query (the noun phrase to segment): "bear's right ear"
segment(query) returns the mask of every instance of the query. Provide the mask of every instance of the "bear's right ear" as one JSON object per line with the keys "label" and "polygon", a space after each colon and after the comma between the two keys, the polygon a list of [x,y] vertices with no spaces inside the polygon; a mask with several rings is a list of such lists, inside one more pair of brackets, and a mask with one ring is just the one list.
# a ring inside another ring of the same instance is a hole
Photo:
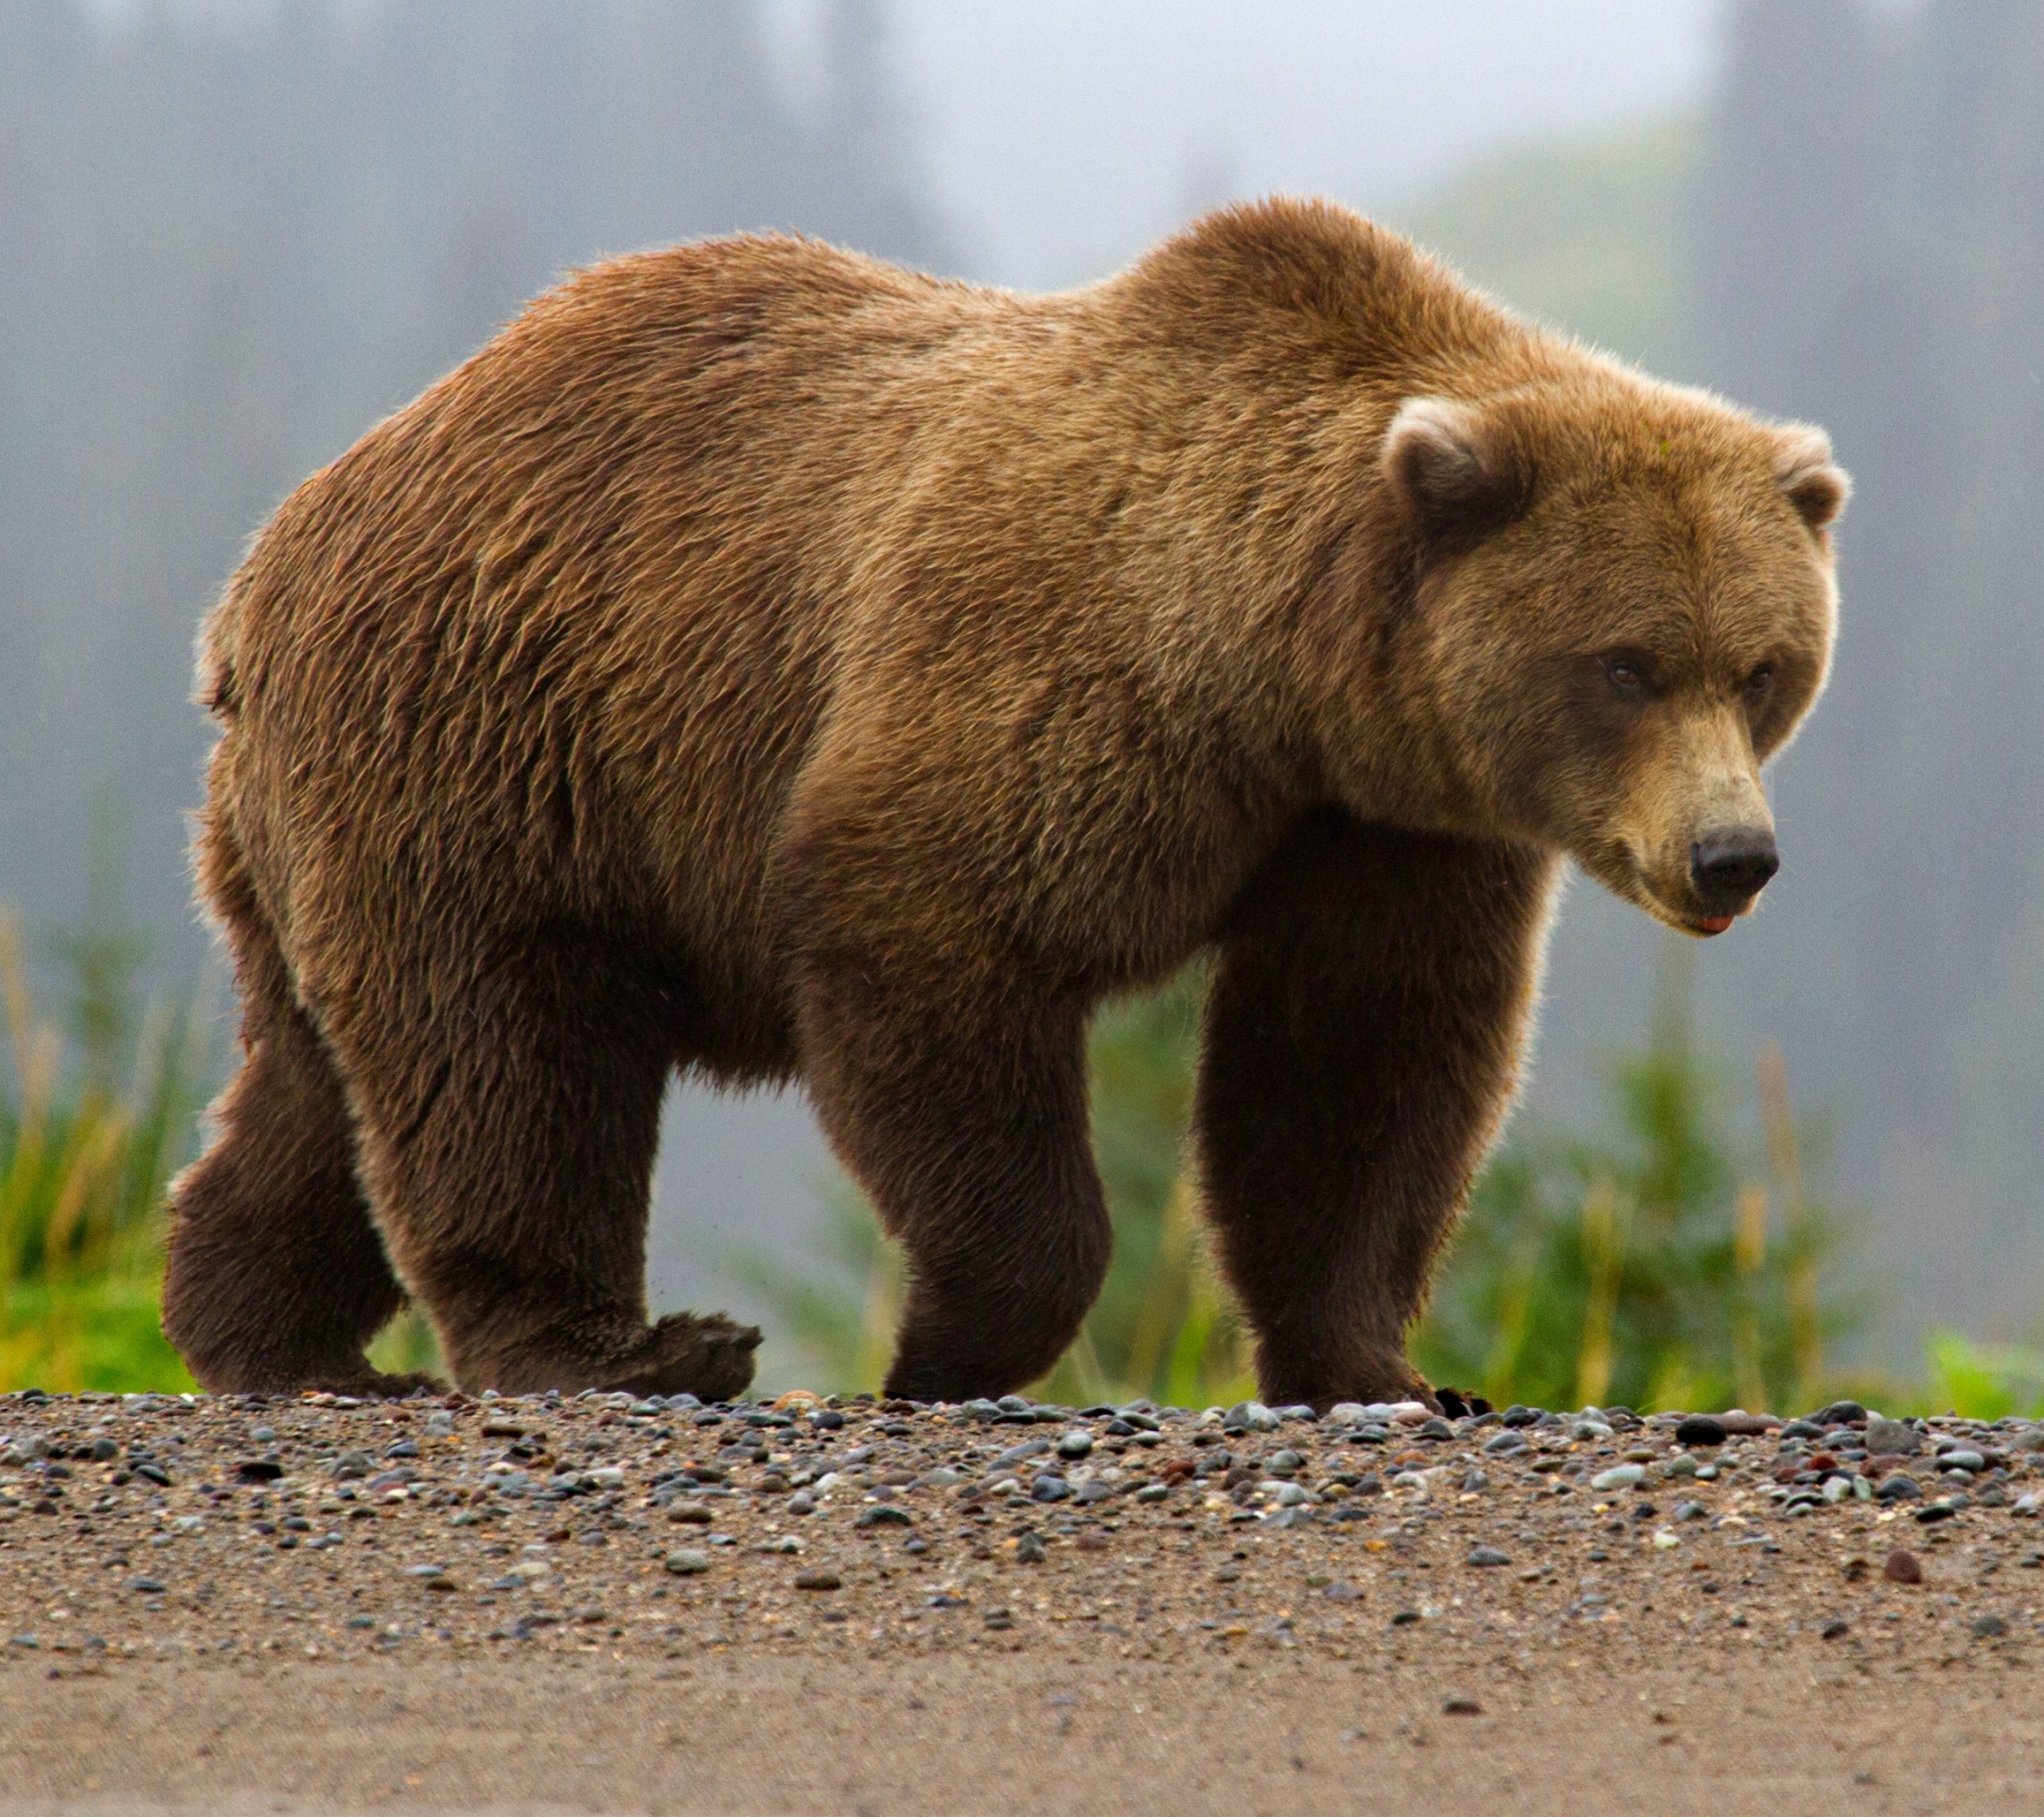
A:
{"label": "bear's right ear", "polygon": [[1385,438],[1382,459],[1386,478],[1424,543],[1436,548],[1467,547],[1511,520],[1523,509],[1532,490],[1531,466],[1476,406],[1435,396],[1407,398],[1394,416]]}
{"label": "bear's right ear", "polygon": [[1823,430],[1805,423],[1783,426],[1776,435],[1773,467],[1777,484],[1811,530],[1820,532],[1837,519],[1851,495],[1851,478],[1835,463],[1829,438]]}

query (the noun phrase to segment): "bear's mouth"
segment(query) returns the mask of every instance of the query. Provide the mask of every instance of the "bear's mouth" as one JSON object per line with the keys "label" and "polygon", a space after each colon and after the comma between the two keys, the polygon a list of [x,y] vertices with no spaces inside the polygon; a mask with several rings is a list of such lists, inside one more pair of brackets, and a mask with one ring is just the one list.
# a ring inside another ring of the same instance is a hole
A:
{"label": "bear's mouth", "polygon": [[1635,871],[1632,879],[1634,888],[1624,892],[1655,920],[1669,927],[1698,939],[1711,939],[1728,931],[1739,917],[1736,913],[1706,913],[1693,901],[1686,902],[1671,901]]}
{"label": "bear's mouth", "polygon": [[1684,886],[1687,880],[1662,876],[1648,862],[1639,841],[1622,837],[1596,853],[1595,859],[1581,860],[1586,871],[1604,881],[1614,894],[1637,907],[1659,924],[1696,939],[1711,939],[1727,932],[1743,914],[1751,914],[1754,903],[1750,901],[1735,913],[1708,912],[1703,903]]}

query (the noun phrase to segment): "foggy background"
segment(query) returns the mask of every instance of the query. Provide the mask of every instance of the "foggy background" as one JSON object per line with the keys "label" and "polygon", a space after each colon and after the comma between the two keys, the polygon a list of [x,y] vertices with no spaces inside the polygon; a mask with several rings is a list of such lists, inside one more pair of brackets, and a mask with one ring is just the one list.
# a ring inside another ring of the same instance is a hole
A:
{"label": "foggy background", "polygon": [[[2044,1162],[2044,744],[2035,732],[2044,677],[2044,8],[1985,1],[1437,0],[1433,6],[1283,3],[636,0],[0,0],[0,895],[36,930],[75,925],[85,895],[89,825],[118,829],[129,915],[150,935],[154,983],[188,987],[207,953],[187,904],[183,816],[197,801],[206,730],[187,699],[193,628],[248,538],[294,483],[470,350],[565,265],[736,227],[793,227],[944,272],[1031,287],[1086,281],[1205,205],[1278,189],[1323,192],[1408,228],[1503,297],[1665,373],[1829,428],[1859,487],[1841,535],[1844,623],[1833,689],[1773,777],[1787,866],[1757,918],[1697,955],[1701,1024],[1742,1084],[1760,1042],[1779,1040],[1801,1107],[1831,1113],[1839,1182],[1870,1216],[1870,1260],[1896,1287],[1879,1350],[1911,1362],[1928,1322],[1987,1337],[2035,1336],[2044,1248],[2033,1186]],[[735,1245],[800,1251],[830,1166],[798,1100],[717,1101],[692,1092],[671,1105],[654,1236],[656,1301],[746,1303],[718,1268]],[[1578,884],[1563,909],[1528,1115],[1592,1115],[1602,1058],[1644,1026],[1656,936],[1643,918]]]}

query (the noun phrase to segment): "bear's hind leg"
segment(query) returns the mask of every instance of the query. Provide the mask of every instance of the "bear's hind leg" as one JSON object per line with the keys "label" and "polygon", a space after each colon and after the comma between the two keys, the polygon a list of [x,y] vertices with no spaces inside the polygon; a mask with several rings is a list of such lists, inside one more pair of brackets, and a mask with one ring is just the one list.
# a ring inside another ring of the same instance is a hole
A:
{"label": "bear's hind leg", "polygon": [[1067,1008],[991,1018],[914,1010],[918,993],[894,990],[855,965],[808,985],[802,1011],[804,1063],[813,1102],[838,1155],[864,1188],[886,1227],[907,1249],[909,1285],[887,1393],[921,1401],[956,1401],[1015,1390],[1050,1368],[1079,1330],[1104,1276],[1112,1238],[1088,1136],[1081,1015]]}
{"label": "bear's hind leg", "polygon": [[317,1387],[361,1394],[402,1394],[432,1384],[428,1377],[380,1375],[367,1363],[362,1347],[404,1302],[359,1188],[348,1113],[331,1060],[304,1014],[285,997],[280,965],[261,933],[238,929],[247,1051],[240,1067],[213,1108],[220,1134],[209,1148],[175,1183],[163,1309],[163,1329],[201,1385],[212,1391],[289,1393]]}
{"label": "bear's hind leg", "polygon": [[1511,1097],[1530,1014],[1555,864],[1523,848],[1385,832],[1331,815],[1308,822],[1266,866],[1242,902],[1214,970],[1194,1120],[1206,1202],[1226,1270],[1256,1332],[1260,1390],[1272,1405],[1432,1396],[1405,1354],[1406,1331],[1422,1310],[1433,1265]]}
{"label": "bear's hind leg", "polygon": [[523,942],[516,963],[473,979],[459,995],[442,992],[426,1025],[379,1017],[427,994],[394,989],[377,994],[363,1024],[336,1038],[361,1114],[364,1179],[399,1273],[433,1318],[452,1374],[465,1388],[519,1392],[600,1388],[730,1400],[750,1382],[759,1332],[718,1315],[674,1314],[647,1325],[643,1252],[661,1103],[673,1050],[662,994],[622,973],[593,943],[559,938]]}

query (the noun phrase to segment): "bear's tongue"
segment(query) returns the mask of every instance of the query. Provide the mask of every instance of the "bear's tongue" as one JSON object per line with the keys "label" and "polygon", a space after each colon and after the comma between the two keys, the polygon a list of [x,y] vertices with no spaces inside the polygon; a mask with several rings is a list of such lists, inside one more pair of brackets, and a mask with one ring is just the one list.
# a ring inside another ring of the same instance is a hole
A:
{"label": "bear's tongue", "polygon": [[1705,932],[1715,935],[1727,930],[1733,926],[1736,917],[1730,915],[1704,917],[1699,924]]}

